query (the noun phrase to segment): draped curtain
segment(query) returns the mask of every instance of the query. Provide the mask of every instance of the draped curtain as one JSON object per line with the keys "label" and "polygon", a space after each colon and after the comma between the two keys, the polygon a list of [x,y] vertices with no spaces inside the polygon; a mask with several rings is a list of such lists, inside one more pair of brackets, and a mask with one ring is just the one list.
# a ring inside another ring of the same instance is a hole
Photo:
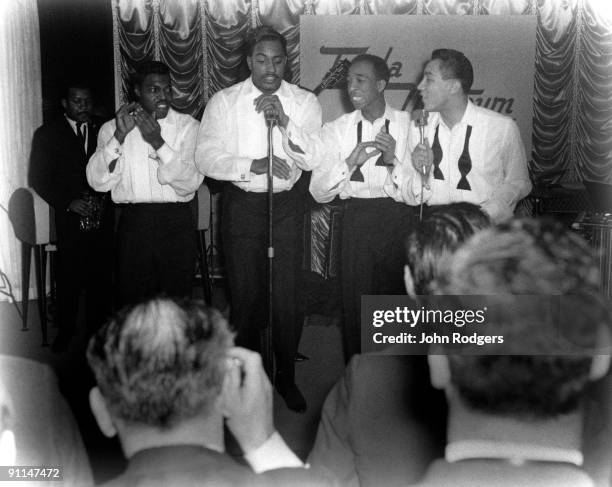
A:
{"label": "draped curtain", "polygon": [[[20,246],[15,236],[6,211],[10,196],[15,189],[27,185],[27,169],[32,137],[35,129],[42,124],[42,100],[38,14],[36,0],[0,0],[0,99],[3,115],[0,119],[0,270],[4,272],[13,286],[12,291],[19,300],[21,293]],[[5,299],[10,286],[4,279],[0,279],[0,299]]]}
{"label": "draped curtain", "polygon": [[299,83],[299,15],[537,15],[533,129],[533,146],[531,168],[536,180],[542,182],[566,182],[586,180],[612,182],[612,21],[609,8],[604,0],[112,0],[114,16],[116,103],[120,105],[129,98],[129,79],[137,62],[152,58],[164,61],[172,68],[178,108],[199,118],[210,95],[248,76],[243,60],[243,38],[250,27],[264,24],[274,27],[287,38],[291,81]]}

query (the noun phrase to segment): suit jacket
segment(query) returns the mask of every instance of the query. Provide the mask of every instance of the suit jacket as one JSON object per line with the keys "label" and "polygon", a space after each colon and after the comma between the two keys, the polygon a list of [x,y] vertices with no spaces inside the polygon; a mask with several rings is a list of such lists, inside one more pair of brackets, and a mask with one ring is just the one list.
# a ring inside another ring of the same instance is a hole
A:
{"label": "suit jacket", "polygon": [[[17,453],[16,464],[24,466],[30,465],[63,466],[63,481],[50,483],[56,487],[85,487],[93,485],[93,478],[88,459],[78,427],[68,405],[60,393],[55,374],[47,365],[23,358],[4,355],[0,355],[0,401],[7,400],[10,412],[9,427],[14,433]],[[2,395],[9,396],[4,400]]]}
{"label": "suit jacket", "polygon": [[430,384],[426,356],[355,355],[352,359],[343,376],[330,392],[324,404],[316,439],[308,460],[312,468],[330,473],[344,486],[404,486],[420,479],[430,462],[444,454],[446,423],[446,401],[442,392],[434,389]]}
{"label": "suit jacket", "polygon": [[63,244],[79,238],[79,214],[66,211],[71,201],[81,197],[85,191],[105,198],[104,209],[100,231],[109,238],[104,238],[104,248],[109,248],[113,229],[113,209],[107,194],[95,192],[87,183],[85,170],[89,157],[95,152],[99,125],[98,121],[92,121],[88,126],[88,144],[87,153],[83,150],[81,142],[64,115],[36,129],[33,139],[30,160],[30,186],[54,209],[58,243]]}
{"label": "suit jacket", "polygon": [[75,133],[64,115],[38,128],[33,138],[30,162],[30,184],[49,205],[53,207],[57,213],[64,212],[72,200],[81,197],[83,191],[92,191],[86,180],[85,169],[90,155],[95,151],[98,129],[98,125],[94,122],[89,125],[88,144],[88,150],[86,154],[77,135]]}
{"label": "suit jacket", "polygon": [[309,486],[332,485],[328,480],[302,468],[280,469],[258,474],[233,460],[229,455],[194,445],[179,445],[142,450],[135,454],[129,461],[128,467],[122,475],[103,485],[103,487],[187,487],[208,486],[212,487],[273,486]]}

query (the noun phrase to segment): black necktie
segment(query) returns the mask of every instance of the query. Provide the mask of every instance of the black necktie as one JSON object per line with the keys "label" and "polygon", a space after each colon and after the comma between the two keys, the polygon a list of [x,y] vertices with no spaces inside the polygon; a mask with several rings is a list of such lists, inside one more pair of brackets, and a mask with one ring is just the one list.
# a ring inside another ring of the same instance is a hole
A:
{"label": "black necktie", "polygon": [[471,191],[471,187],[466,177],[471,170],[472,164],[469,152],[469,141],[472,129],[472,125],[468,125],[466,131],[464,146],[463,151],[458,161],[458,168],[461,174],[461,178],[457,186],[457,189]]}
{"label": "black necktie", "polygon": [[83,152],[87,152],[85,144],[86,142],[86,131],[85,133],[86,128],[86,124],[81,122],[77,122],[76,124],[77,132],[77,136],[80,142],[81,146],[81,148],[85,151]]}
{"label": "black necktie", "polygon": [[[382,154],[381,153],[377,160],[375,165],[377,166],[381,166],[386,167],[387,165],[384,161],[384,155]],[[389,119],[385,119],[385,125],[386,133],[389,133],[389,126],[390,122]]]}
{"label": "black necktie", "polygon": [[[365,180],[363,173],[361,171],[360,167],[358,166],[352,174],[350,178],[350,181],[364,182]],[[357,144],[361,143],[362,139],[362,121],[359,121],[357,125]]]}
{"label": "black necktie", "polygon": [[432,144],[433,159],[433,163],[434,167],[433,174],[434,178],[440,180],[444,180],[444,176],[439,166],[442,160],[443,154],[439,141],[438,135],[439,125],[436,128],[433,145]]}

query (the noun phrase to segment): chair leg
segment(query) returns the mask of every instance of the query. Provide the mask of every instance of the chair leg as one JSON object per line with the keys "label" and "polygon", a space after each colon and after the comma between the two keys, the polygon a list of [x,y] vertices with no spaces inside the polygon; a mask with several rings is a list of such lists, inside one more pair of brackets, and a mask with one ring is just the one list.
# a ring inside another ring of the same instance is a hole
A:
{"label": "chair leg", "polygon": [[46,257],[45,250],[43,245],[35,245],[35,267],[37,283],[38,303],[38,307],[40,322],[42,337],[42,346],[48,346],[47,333],[47,321],[46,298]]}
{"label": "chair leg", "polygon": [[25,242],[22,242],[22,283],[22,331],[28,331],[29,286],[31,261],[31,246]]}
{"label": "chair leg", "polygon": [[198,244],[199,248],[198,252],[199,256],[200,274],[204,297],[205,300],[208,305],[212,305],[212,286],[209,272],[205,236],[205,230],[198,230]]}
{"label": "chair leg", "polygon": [[55,328],[59,327],[58,326],[57,311],[57,304],[56,277],[56,258],[55,251],[51,251],[49,254],[50,281],[50,292],[52,307],[52,314],[51,318]]}

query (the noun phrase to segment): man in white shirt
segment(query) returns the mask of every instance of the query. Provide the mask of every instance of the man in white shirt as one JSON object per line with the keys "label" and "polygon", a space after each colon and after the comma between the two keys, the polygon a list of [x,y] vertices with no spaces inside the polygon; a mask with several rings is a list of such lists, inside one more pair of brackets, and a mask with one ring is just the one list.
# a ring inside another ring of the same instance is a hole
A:
{"label": "man in white shirt", "polygon": [[308,148],[313,157],[324,161],[312,174],[310,191],[317,202],[326,203],[337,197],[346,202],[343,223],[341,269],[343,312],[344,316],[343,342],[346,362],[361,349],[360,322],[361,296],[369,294],[403,294],[402,268],[403,264],[403,238],[412,218],[412,209],[401,202],[401,194],[390,176],[395,167],[399,172],[406,163],[409,118],[407,113],[393,109],[385,102],[384,91],[389,79],[389,69],[384,60],[377,56],[365,54],[355,57],[350,66],[347,81],[348,94],[355,110],[324,125],[321,131],[322,144],[315,140]]}
{"label": "man in white shirt", "polygon": [[103,125],[98,136],[98,147],[87,166],[87,181],[97,191],[110,191],[114,202],[122,205],[117,237],[118,271],[118,291],[121,304],[131,303],[162,293],[172,296],[190,296],[196,255],[195,224],[189,203],[203,179],[193,164],[198,123],[190,116],[172,110],[172,89],[169,68],[163,63],[152,61],[141,65],[137,71],[134,90],[139,102],[127,103],[120,108],[115,119]]}
{"label": "man in white shirt", "polygon": [[429,206],[464,201],[480,205],[495,223],[511,217],[517,202],[530,192],[531,186],[524,148],[518,127],[513,120],[494,111],[474,105],[467,96],[473,81],[473,71],[471,63],[461,52],[450,49],[439,49],[433,51],[431,60],[426,65],[423,79],[418,87],[423,99],[424,109],[432,113],[425,129],[425,140],[421,144],[418,126],[412,125],[410,135],[410,146],[413,167],[407,166],[403,174],[395,173],[395,181],[401,186],[404,199],[409,204],[419,204],[421,200]]}
{"label": "man in white shirt", "polygon": [[[233,345],[233,334],[219,312],[191,299],[180,302],[166,298],[159,298],[132,307],[118,314],[93,337],[88,348],[88,361],[96,377],[97,385],[90,393],[90,404],[101,430],[110,437],[118,434],[128,465],[126,471],[107,485],[114,486],[146,485],[151,486],[232,485],[320,485],[288,447],[275,429],[273,422],[272,389],[257,353]],[[225,454],[224,421],[240,445],[251,470]],[[255,474],[283,467],[295,467],[291,470],[259,475]]]}
{"label": "man in white shirt", "polygon": [[294,382],[294,360],[302,322],[298,319],[297,282],[299,273],[302,242],[303,208],[302,196],[294,186],[303,171],[313,167],[300,156],[304,151],[289,140],[294,132],[300,128],[307,133],[319,129],[321,122],[321,109],[315,95],[283,80],[287,58],[286,41],[279,33],[268,27],[262,27],[252,31],[247,40],[247,60],[251,73],[250,79],[216,93],[208,103],[202,119],[196,151],[196,163],[203,175],[227,182],[223,198],[222,234],[231,299],[231,322],[237,331],[237,343],[253,350],[260,349],[259,331],[267,324],[267,278],[268,216],[267,189],[268,143],[265,116],[278,121],[273,130],[273,188],[274,192],[273,231],[274,240],[273,307],[273,344],[277,367],[276,387],[291,410],[304,411],[307,403]]}

